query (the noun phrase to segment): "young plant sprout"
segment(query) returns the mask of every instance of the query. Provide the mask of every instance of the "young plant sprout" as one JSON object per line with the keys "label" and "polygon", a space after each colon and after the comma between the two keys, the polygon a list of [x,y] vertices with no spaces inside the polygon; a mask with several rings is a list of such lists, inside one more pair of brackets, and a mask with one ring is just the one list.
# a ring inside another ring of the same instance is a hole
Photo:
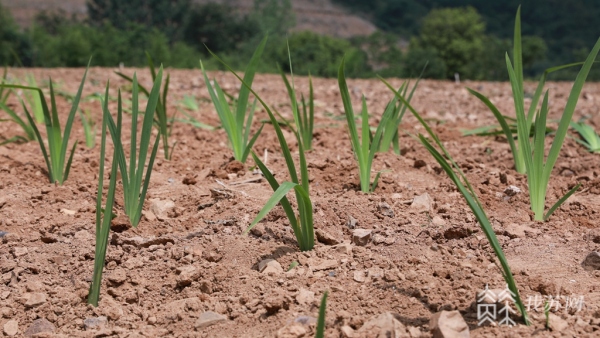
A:
{"label": "young plant sprout", "polygon": [[575,129],[582,139],[575,139],[575,141],[581,144],[586,147],[588,151],[596,153],[600,153],[600,137],[593,128],[593,127],[583,122],[571,122],[570,124],[571,128]]}
{"label": "young plant sprout", "polygon": [[294,123],[303,143],[305,150],[312,150],[312,144],[314,125],[314,94],[312,81],[312,77],[309,76],[309,95],[308,106],[303,94],[301,95],[302,113],[300,113],[295,88],[293,70],[290,51],[288,46],[288,56],[291,75],[292,80],[291,85],[284,72],[280,69],[280,74],[286,87],[291,104],[293,117],[294,117]]}
{"label": "young plant sprout", "polygon": [[84,130],[86,142],[86,146],[89,148],[93,148],[95,145],[96,129],[96,125],[93,120],[90,114],[90,111],[86,109],[85,113],[81,110],[79,110],[79,114]]}
{"label": "young plant sprout", "polygon": [[6,104],[0,100],[0,110],[4,110],[9,116],[9,119],[0,119],[0,122],[13,122],[19,125],[25,133],[25,136],[19,135],[10,138],[0,142],[0,146],[10,143],[17,142],[27,142],[36,139],[35,131],[31,125],[30,125],[28,120],[24,119]]}
{"label": "young plant sprout", "polygon": [[55,94],[52,81],[50,78],[49,83],[51,106],[51,112],[43,95],[43,91],[39,88],[19,85],[0,85],[0,87],[35,91],[40,100],[47,133],[48,145],[48,152],[33,118],[24,104],[23,105],[29,124],[33,130],[38,141],[44,157],[48,171],[48,177],[51,183],[57,183],[62,185],[68,177],[77,141],[72,146],[70,155],[65,166],[65,161],[70,134],[81,96],[87,73],[87,67],[79,87],[78,91],[73,100],[72,106],[64,130],[64,134],[62,134],[56,103]]}
{"label": "young plant sprout", "polygon": [[[589,72],[600,49],[600,38],[596,43],[583,65],[575,81],[563,112],[548,155],[544,163],[544,143],[546,131],[546,121],[548,113],[548,90],[544,95],[541,108],[536,112],[537,103],[542,93],[546,72],[542,77],[533,98],[528,114],[526,115],[524,105],[523,72],[522,68],[520,22],[520,7],[517,13],[515,23],[515,32],[514,67],[507,53],[505,57],[514,99],[517,120],[518,152],[507,124],[500,113],[487,98],[480,94],[471,90],[471,92],[486,104],[492,111],[501,125],[509,141],[514,156],[517,169],[523,169],[527,176],[531,208],[537,221],[546,221],[560,205],[579,188],[579,184],[569,191],[550,208],[548,212],[544,213],[547,190],[552,170],[555,164],[562,146],[580,94]],[[533,123],[535,129],[533,140],[529,139],[530,129]],[[562,66],[563,68],[572,65]]]}
{"label": "young plant sprout", "polygon": [[[162,96],[159,95],[158,102],[156,109],[156,115],[154,121],[158,128],[163,141],[163,148],[165,156],[165,159],[170,160],[172,157],[174,149],[178,142],[175,142],[171,148],[169,145],[169,138],[174,124],[175,116],[168,118],[167,113],[167,101],[170,79],[170,74],[168,74],[162,91]],[[153,82],[156,83],[157,75],[154,63],[152,58],[148,52],[146,52],[147,61],[151,72]],[[130,77],[120,72],[115,73],[129,82],[133,83],[133,79]],[[151,93],[143,86],[138,83],[139,90],[147,96]]]}
{"label": "young plant sprout", "polygon": [[390,125],[390,120],[395,122],[392,118],[394,109],[386,109],[373,137],[368,122],[368,112],[365,97],[362,98],[362,108],[361,115],[362,119],[361,136],[360,139],[355,122],[355,117],[344,73],[344,60],[342,60],[338,74],[338,81],[343,103],[353,150],[356,156],[358,165],[361,189],[362,192],[372,192],[376,189],[381,172],[378,172],[375,177],[373,183],[371,183],[371,170],[373,161],[375,154],[379,148],[382,135],[385,127]]}
{"label": "young plant sprout", "polygon": [[[267,112],[272,125],[273,125],[279,141],[286,163],[291,181],[279,183],[270,171],[258,157],[252,152],[252,157],[270,185],[274,193],[261,210],[248,228],[243,232],[246,234],[271,210],[279,203],[284,210],[294,233],[301,251],[310,251],[314,246],[313,209],[309,191],[309,179],[307,165],[302,140],[298,133],[294,132],[299,146],[298,153],[299,151],[300,178],[294,162],[289,147],[279,124],[270,108],[250,86],[246,81],[237,75],[237,73],[209,49],[209,53],[213,56],[229,70],[235,77],[239,79],[244,87],[255,96]],[[298,215],[297,217],[289,201],[286,196],[290,190],[294,190],[297,204],[298,204]]]}
{"label": "young plant sprout", "polygon": [[326,313],[326,304],[328,295],[328,291],[325,291],[322,297],[319,309],[319,313],[317,323],[315,338],[324,338],[325,325]]}
{"label": "young plant sprout", "polygon": [[263,124],[250,140],[249,137],[256,104],[256,99],[250,107],[247,114],[250,90],[258,65],[259,61],[267,41],[267,36],[261,42],[255,51],[246,69],[243,82],[249,86],[242,84],[239,93],[235,106],[235,114],[232,110],[224,92],[215,79],[213,85],[209,79],[201,61],[200,63],[201,67],[209,94],[214,105],[222,125],[226,132],[236,160],[245,163],[251,151],[252,147],[260,134],[264,126]]}
{"label": "young plant sprout", "polygon": [[388,88],[393,91],[397,98],[406,105],[411,112],[424,127],[431,138],[441,151],[441,153],[435,147],[425,136],[419,133],[419,140],[436,160],[463,196],[479,223],[498,259],[503,270],[503,275],[509,289],[514,295],[515,303],[523,318],[524,323],[529,325],[526,309],[520,297],[518,289],[507,260],[490,222],[474,190],[459,166],[453,159],[440,140],[427,123],[402,95],[383,79],[381,78]]}
{"label": "young plant sprout", "polygon": [[193,95],[184,95],[183,99],[178,102],[179,103],[178,108],[179,112],[183,114],[187,118],[183,119],[179,118],[175,119],[175,121],[191,125],[198,128],[209,130],[215,130],[215,127],[199,121],[199,120],[192,116],[188,111],[197,112],[200,110],[198,103],[196,99]]}
{"label": "young plant sprout", "polygon": [[132,126],[130,144],[130,153],[129,168],[126,161],[124,149],[121,137],[122,105],[121,94],[119,90],[118,99],[117,123],[115,123],[105,103],[104,115],[106,115],[108,126],[115,149],[117,162],[121,173],[124,195],[124,208],[132,226],[136,228],[140,220],[143,205],[150,180],[152,170],[157,151],[160,138],[160,133],[156,138],[149,160],[147,169],[144,176],[144,168],[152,134],[153,116],[159,101],[163,70],[161,66],[157,74],[152,88],[148,97],[148,101],[143,119],[140,139],[139,154],[137,147],[137,123],[139,112],[138,104],[139,86],[135,73],[132,80]]}
{"label": "young plant sprout", "polygon": [[106,135],[106,131],[108,120],[108,86],[107,84],[105,99],[102,104],[103,108],[102,131],[99,167],[98,184],[96,204],[96,242],[94,264],[94,270],[88,296],[88,303],[96,307],[98,306],[103,269],[104,269],[108,238],[112,216],[117,177],[117,152],[114,148],[112,162],[106,206],[102,209],[102,197],[103,187]]}

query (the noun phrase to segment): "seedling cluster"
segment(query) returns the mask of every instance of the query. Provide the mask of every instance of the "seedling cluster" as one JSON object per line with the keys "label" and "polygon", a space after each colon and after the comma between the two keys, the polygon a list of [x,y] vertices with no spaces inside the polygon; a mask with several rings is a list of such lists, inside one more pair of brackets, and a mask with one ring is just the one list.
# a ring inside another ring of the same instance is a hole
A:
{"label": "seedling cluster", "polygon": [[[308,251],[314,248],[313,205],[311,200],[309,174],[305,152],[313,148],[314,117],[315,111],[313,85],[310,77],[308,100],[302,95],[299,101],[292,73],[291,82],[282,71],[281,76],[289,97],[293,121],[289,121],[264,101],[251,86],[267,40],[266,36],[258,46],[242,78],[220,58],[209,50],[213,57],[224,65],[241,83],[238,97],[226,93],[216,80],[211,81],[200,62],[209,95],[229,141],[235,159],[245,163],[250,155],[274,192],[243,234],[246,234],[276,206],[281,204],[301,251]],[[577,140],[593,152],[600,152],[600,137],[590,126],[571,121],[583,85],[600,49],[600,39],[584,62],[551,68],[545,72],[539,82],[529,108],[525,109],[520,12],[519,8],[516,17],[512,59],[506,54],[506,62],[514,100],[516,119],[504,116],[489,99],[477,91],[469,89],[472,94],[487,106],[495,117],[511,148],[516,171],[526,174],[532,211],[537,221],[546,221],[558,207],[579,188],[579,184],[570,190],[545,213],[546,194],[552,171],[570,125],[583,139]],[[117,104],[116,123],[108,107],[108,102],[112,101],[107,84],[104,96],[100,98],[102,109],[100,156],[96,210],[96,250],[94,270],[88,301],[97,307],[98,301],[119,172],[123,188],[124,210],[134,228],[139,222],[159,144],[162,139],[165,159],[172,159],[175,143],[169,147],[169,138],[174,123],[179,121],[208,129],[213,128],[191,118],[186,112],[187,120],[179,120],[167,114],[169,75],[163,85],[163,68],[156,70],[149,54],[148,62],[154,84],[149,91],[139,84],[136,75],[117,74],[131,83],[131,120],[130,147],[127,158],[122,137],[122,113],[126,110],[120,89],[116,98]],[[515,295],[517,306],[527,325],[529,320],[507,260],[484,209],[468,179],[433,130],[410,103],[419,81],[409,90],[409,82],[404,82],[398,90],[382,79],[395,97],[388,103],[374,134],[370,125],[366,97],[362,97],[359,128],[346,81],[342,59],[338,73],[338,82],[348,130],[359,173],[360,190],[366,194],[376,191],[381,170],[371,179],[376,152],[387,152],[391,146],[396,154],[400,155],[399,128],[406,110],[414,115],[427,133],[415,136],[438,163],[464,198],[477,219],[503,269],[503,275],[509,288]],[[86,69],[76,95],[71,98],[72,105],[63,133],[59,119],[52,80],[48,81],[50,102],[46,102],[45,94],[30,76],[26,86],[8,81],[5,69],[0,88],[0,107],[26,134],[3,142],[38,140],[48,171],[50,183],[63,184],[68,178],[77,142],[69,146],[70,135],[86,79]],[[575,65],[581,67],[554,135],[549,154],[545,155],[545,141],[548,134],[547,119],[550,101],[544,87],[547,74]],[[253,119],[258,101],[266,112],[277,137],[286,164],[289,181],[279,182],[266,165],[252,150],[264,127],[264,122],[252,135]],[[104,169],[107,130],[112,140],[113,152],[106,202],[103,206]],[[88,147],[94,147],[95,125],[91,114],[80,112]],[[16,90],[26,91],[21,102],[25,118],[6,105],[10,93],[17,95]],[[282,128],[290,129],[298,145],[296,162]],[[323,337],[326,292],[322,299],[316,336]],[[186,97],[181,102],[182,112],[199,110],[195,97]],[[143,114],[139,106],[140,93],[148,97],[148,101]],[[46,127],[46,139],[42,137],[37,125],[43,122]],[[491,129],[480,129],[474,134],[489,135]],[[153,124],[157,129],[157,135],[151,146]],[[142,118],[138,145],[138,116],[142,114]],[[291,201],[287,196],[293,189],[295,198]],[[249,104],[252,95],[255,101]]]}

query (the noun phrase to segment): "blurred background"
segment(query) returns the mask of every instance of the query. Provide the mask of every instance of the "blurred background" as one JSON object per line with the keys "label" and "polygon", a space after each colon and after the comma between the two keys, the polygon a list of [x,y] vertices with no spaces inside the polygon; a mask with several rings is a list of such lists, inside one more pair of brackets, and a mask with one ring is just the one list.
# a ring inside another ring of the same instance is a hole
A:
{"label": "blurred background", "polygon": [[[348,77],[418,77],[427,61],[424,78],[453,79],[456,72],[461,79],[507,81],[504,53],[511,50],[515,15],[518,5],[522,3],[523,41],[523,58],[527,77],[536,78],[548,67],[583,60],[600,35],[600,0],[594,0],[338,0],[26,0],[0,0],[0,66],[49,67],[84,67],[92,54],[92,66],[146,66],[145,50],[149,52],[155,61],[171,67],[184,68],[198,68],[200,58],[210,70],[220,66],[208,56],[205,45],[238,69],[243,69],[261,38],[269,33],[269,43],[262,60],[260,72],[277,72],[278,66],[289,72],[286,39],[289,43],[295,74],[335,77],[341,57],[346,54]],[[573,80],[578,69],[573,68],[556,73],[552,78]],[[589,79],[600,80],[600,71],[596,66]]]}

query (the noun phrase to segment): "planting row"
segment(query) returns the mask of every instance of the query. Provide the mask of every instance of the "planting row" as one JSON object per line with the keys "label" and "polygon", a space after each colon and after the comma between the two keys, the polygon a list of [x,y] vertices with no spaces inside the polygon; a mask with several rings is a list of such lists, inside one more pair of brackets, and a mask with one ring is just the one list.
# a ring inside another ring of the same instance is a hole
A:
{"label": "planting row", "polygon": [[[248,232],[277,205],[282,205],[301,251],[312,250],[314,245],[313,204],[311,200],[309,175],[305,152],[312,148],[314,117],[314,98],[311,79],[308,97],[297,95],[292,73],[291,81],[281,72],[291,104],[293,120],[287,120],[259,96],[252,88],[255,73],[267,41],[265,37],[255,51],[242,78],[214,53],[208,51],[241,82],[237,97],[228,96],[216,80],[211,82],[200,62],[209,95],[228,138],[235,159],[245,163],[250,155],[274,192],[244,233]],[[168,143],[175,117],[167,115],[168,74],[163,84],[163,66],[157,70],[148,54],[148,62],[153,81],[153,88],[147,89],[140,85],[135,74],[131,77],[122,73],[117,74],[131,83],[131,107],[125,107],[120,89],[117,94],[116,122],[108,106],[111,98],[108,83],[104,95],[100,97],[102,112],[100,156],[96,210],[96,249],[94,271],[88,302],[97,306],[99,297],[118,175],[119,171],[123,188],[124,211],[133,227],[138,225],[158,148],[161,141],[166,159],[170,159],[177,144]],[[517,11],[512,58],[505,56],[514,100],[516,119],[504,116],[488,98],[473,89],[468,90],[489,108],[498,121],[498,127],[506,137],[513,155],[516,171],[527,176],[531,208],[537,221],[544,221],[579,188],[579,183],[545,211],[546,195],[550,177],[569,127],[573,127],[583,139],[578,141],[593,151],[600,151],[600,138],[589,125],[571,121],[579,97],[588,74],[600,49],[599,39],[585,61],[549,69],[542,75],[527,111],[525,107],[520,16]],[[343,59],[338,69],[338,82],[351,142],[358,166],[361,192],[375,192],[381,171],[372,176],[372,163],[377,152],[386,152],[391,148],[399,155],[399,127],[406,112],[413,114],[427,133],[415,136],[438,163],[460,192],[475,215],[503,269],[503,274],[524,322],[530,323],[508,263],[484,209],[467,178],[439,138],[409,101],[418,87],[418,80],[411,86],[407,80],[397,89],[381,78],[394,96],[387,105],[377,126],[371,128],[366,98],[361,101],[360,114],[356,115],[345,78]],[[45,100],[44,93],[32,81],[27,85],[5,83],[0,86],[0,106],[14,122],[20,125],[27,134],[3,142],[38,140],[45,161],[50,182],[62,185],[67,180],[77,142],[73,142],[68,156],[70,134],[79,106],[86,77],[87,69],[76,94],[70,98],[72,105],[63,132],[58,116],[55,88],[49,81],[50,103]],[[556,130],[546,127],[549,108],[548,91],[544,89],[547,74],[569,67],[581,67]],[[287,168],[289,181],[279,182],[252,149],[266,124],[275,130]],[[27,96],[29,104],[21,101],[25,119],[7,106],[8,96],[16,90],[33,91],[34,95]],[[113,143],[108,193],[103,196],[107,130]],[[270,117],[252,134],[253,119],[258,103]],[[298,144],[298,164],[294,160],[282,128],[290,129]],[[123,113],[126,109],[131,116],[131,139],[122,140]],[[87,141],[93,140],[90,117],[81,114]],[[547,135],[554,135],[549,152],[545,157],[545,140]],[[43,140],[36,123],[45,123],[47,143]],[[142,113],[139,105],[140,94],[148,97],[148,102]],[[482,135],[490,134],[489,127],[473,132]],[[203,124],[188,116],[188,122],[199,126]],[[159,130],[156,138],[152,140],[153,125]],[[124,149],[126,142],[130,143],[129,159]],[[287,197],[292,189],[296,197],[292,201]],[[138,133],[138,117],[141,113],[143,117]]]}

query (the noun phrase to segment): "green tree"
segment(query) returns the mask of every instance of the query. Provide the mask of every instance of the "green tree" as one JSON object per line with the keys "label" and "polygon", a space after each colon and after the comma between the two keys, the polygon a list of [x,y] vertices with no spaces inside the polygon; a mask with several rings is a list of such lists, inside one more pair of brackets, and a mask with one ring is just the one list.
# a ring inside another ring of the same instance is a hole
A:
{"label": "green tree", "polygon": [[204,5],[194,5],[190,10],[183,28],[183,37],[186,42],[194,46],[199,50],[206,53],[205,45],[214,52],[218,53],[235,51],[239,49],[241,44],[254,36],[258,35],[259,30],[259,26],[257,22],[248,18],[248,16],[241,17],[235,14],[235,12],[231,6],[213,3],[209,3]]}
{"label": "green tree", "polygon": [[484,51],[485,25],[481,17],[473,7],[466,7],[462,8],[452,8],[434,9],[424,18],[420,32],[419,38],[411,43],[411,48],[432,48],[436,50],[439,56],[444,62],[447,68],[446,73],[446,78],[453,78],[455,73],[459,73],[464,78],[478,78],[482,75],[472,65],[474,61],[481,57]]}
{"label": "green tree", "polygon": [[182,29],[182,24],[185,22],[186,16],[191,5],[191,0],[129,0],[125,1],[121,0],[87,0],[87,5],[89,20],[98,27],[107,22],[111,23],[115,27],[122,30],[126,29],[130,23],[137,23],[149,28],[151,27],[159,30],[164,34],[172,41],[179,40]]}
{"label": "green tree", "polygon": [[22,34],[9,11],[0,5],[0,66],[17,64],[20,61],[26,61],[24,60],[17,60],[14,55],[22,55],[23,52],[28,49],[28,44],[23,34]]}

